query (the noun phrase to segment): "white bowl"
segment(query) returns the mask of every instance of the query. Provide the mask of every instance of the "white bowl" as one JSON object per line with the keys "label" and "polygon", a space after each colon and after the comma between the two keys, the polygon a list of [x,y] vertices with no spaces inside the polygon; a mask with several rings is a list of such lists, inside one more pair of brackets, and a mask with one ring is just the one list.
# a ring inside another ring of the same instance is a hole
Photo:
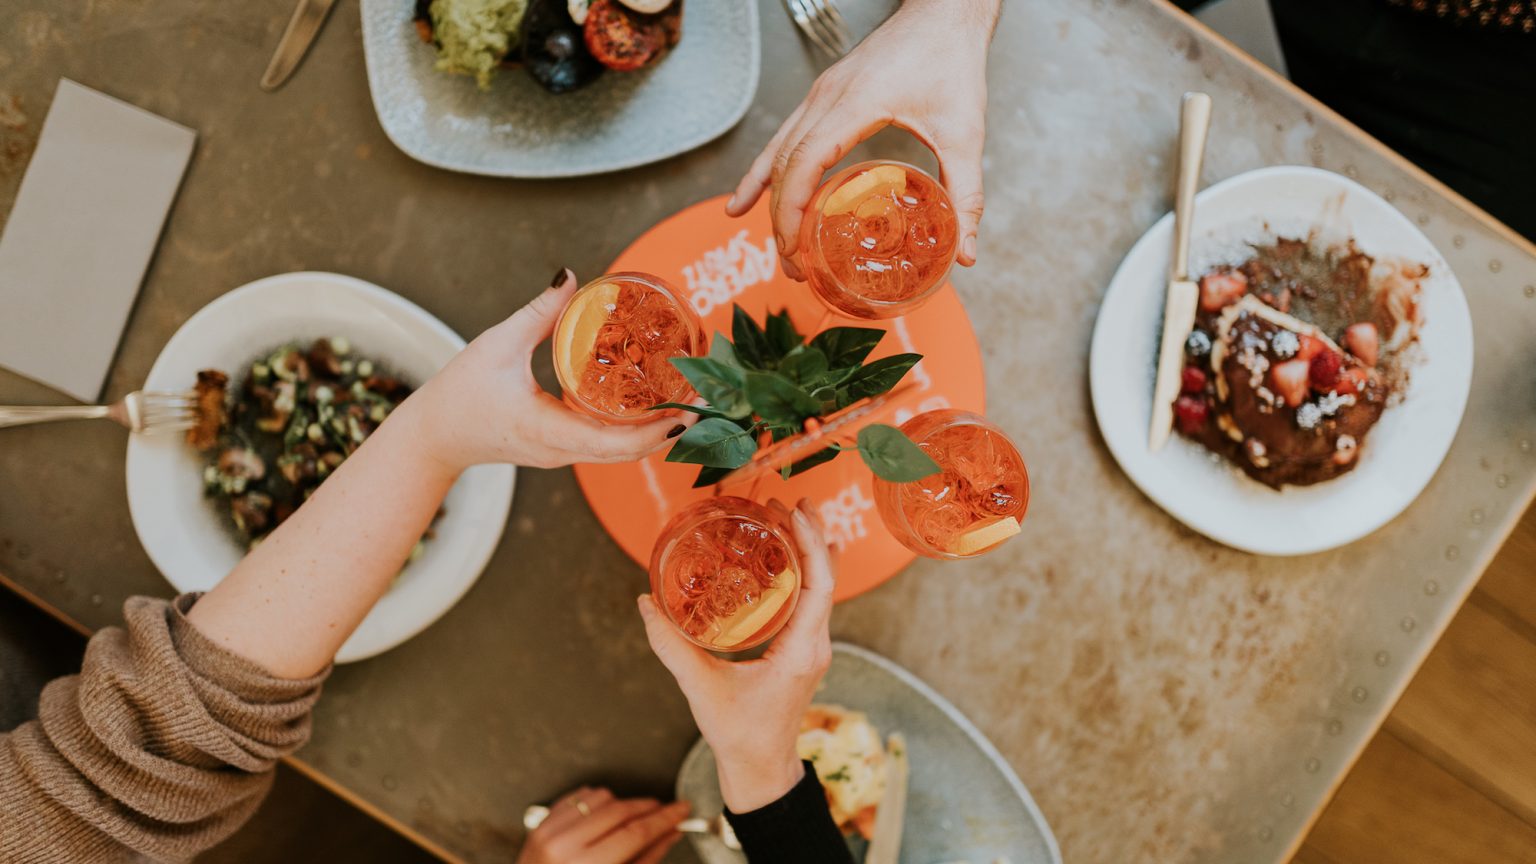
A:
{"label": "white bowl", "polygon": [[[177,391],[190,389],[200,369],[226,370],[237,383],[245,366],[263,353],[288,342],[307,342],[322,337],[346,337],[359,355],[374,359],[418,387],[464,347],[464,340],[425,310],[382,288],[354,278],[330,273],[306,272],[272,276],[231,291],[194,314],[170,339],[149,373],[145,390]],[[513,465],[478,466],[466,472],[448,493],[443,515],[422,556],[410,565],[337,654],[340,663],[364,659],[399,645],[436,621],[472,586],[498,545],[511,505],[516,475]],[[220,582],[245,552],[202,489],[203,457],[187,446],[179,435],[134,435],[129,439],[126,472],[129,507],[137,535],[153,562],[178,592],[205,591]]]}
{"label": "white bowl", "polygon": [[1093,336],[1090,358],[1090,383],[1095,414],[1107,446],[1132,481],[1159,506],[1193,529],[1224,544],[1264,555],[1299,555],[1341,546],[1376,530],[1404,510],[1424,489],[1451,447],[1468,399],[1473,361],[1473,334],[1467,303],[1455,275],[1429,240],[1402,214],[1370,190],[1342,176],[1311,167],[1279,166],[1248,172],[1220,182],[1197,195],[1190,266],[1194,275],[1217,263],[1241,261],[1242,243],[1277,236],[1304,236],[1315,228],[1327,237],[1349,236],[1367,254],[1428,264],[1421,301],[1423,361],[1412,368],[1411,384],[1401,403],[1389,408],[1361,446],[1358,466],[1346,475],[1314,485],[1273,491],[1191,441],[1175,436],[1160,454],[1149,453],[1147,441],[1156,358],[1171,249],[1172,214],[1166,215],[1142,236],[1123,260],[1103,299]]}

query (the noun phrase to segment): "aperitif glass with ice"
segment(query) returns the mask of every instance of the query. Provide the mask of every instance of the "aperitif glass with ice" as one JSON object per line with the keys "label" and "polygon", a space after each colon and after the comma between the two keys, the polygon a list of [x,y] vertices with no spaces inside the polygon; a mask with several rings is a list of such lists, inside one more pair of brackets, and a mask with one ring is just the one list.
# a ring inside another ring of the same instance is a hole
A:
{"label": "aperitif glass with ice", "polygon": [[954,259],[958,240],[958,224],[948,194],[932,176],[913,166],[893,160],[860,163],[834,174],[817,192],[802,224],[800,241],[802,269],[814,293],[833,310],[854,318],[873,319],[894,317],[914,310],[941,286]]}
{"label": "aperitif glass with ice", "polygon": [[1025,463],[1017,448],[998,427],[976,414],[951,408],[920,413],[899,427],[940,466],[940,472],[910,483],[896,483],[874,478],[874,498],[882,520],[896,539],[911,550],[926,557],[954,559],[973,557],[988,552],[1018,533],[1029,502],[1029,482]]}
{"label": "aperitif glass with ice", "polygon": [[553,338],[554,366],[566,403],[610,423],[633,423],[653,419],[660,413],[648,410],[659,403],[688,401],[695,395],[684,377],[669,362],[672,358],[702,356],[707,348],[700,319],[685,298],[660,278],[643,273],[621,272],[604,276],[580,288],[562,313]]}
{"label": "aperitif glass with ice", "polygon": [[664,527],[654,547],[650,565],[651,593],[664,615],[694,643],[711,651],[732,652],[750,649],[771,639],[792,616],[800,591],[801,576],[798,551],[786,521],[772,509],[744,498],[720,496],[697,501],[676,514]]}

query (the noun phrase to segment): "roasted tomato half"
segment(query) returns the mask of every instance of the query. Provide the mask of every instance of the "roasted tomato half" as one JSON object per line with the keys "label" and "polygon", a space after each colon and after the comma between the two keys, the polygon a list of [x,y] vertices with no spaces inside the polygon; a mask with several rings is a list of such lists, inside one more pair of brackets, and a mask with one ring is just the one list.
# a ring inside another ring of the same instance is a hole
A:
{"label": "roasted tomato half", "polygon": [[667,29],[657,16],[636,13],[615,0],[595,0],[590,7],[584,27],[585,44],[595,58],[605,66],[616,71],[631,71],[641,68],[658,56],[668,43]]}

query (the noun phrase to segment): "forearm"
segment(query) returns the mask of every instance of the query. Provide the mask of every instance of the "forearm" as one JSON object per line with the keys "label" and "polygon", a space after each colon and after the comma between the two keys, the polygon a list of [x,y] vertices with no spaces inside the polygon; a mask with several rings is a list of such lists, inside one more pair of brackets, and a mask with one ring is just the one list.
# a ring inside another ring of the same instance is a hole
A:
{"label": "forearm", "polygon": [[302,678],[322,670],[394,580],[434,516],[456,476],[431,457],[418,435],[421,400],[411,397],[373,433],[296,512],[241,561],[231,573],[192,608],[188,620],[215,643],[281,677]]}
{"label": "forearm", "polygon": [[824,791],[810,765],[803,762],[803,778],[779,798],[749,812],[741,812],[728,805],[727,816],[751,864],[853,864],[850,849],[832,818]]}

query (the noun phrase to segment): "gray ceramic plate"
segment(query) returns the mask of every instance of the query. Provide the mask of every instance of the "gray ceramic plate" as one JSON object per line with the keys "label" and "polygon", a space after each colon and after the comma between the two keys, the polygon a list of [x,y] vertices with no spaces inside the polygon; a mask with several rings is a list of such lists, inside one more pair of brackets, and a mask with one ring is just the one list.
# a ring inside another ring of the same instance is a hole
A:
{"label": "gray ceramic plate", "polygon": [[[900,861],[904,864],[937,864],[956,861],[987,864],[1002,860],[1014,864],[1060,864],[1061,858],[1055,839],[1025,787],[996,749],[956,708],[905,669],[863,648],[836,642],[831,667],[815,700],[865,712],[884,737],[895,731],[905,734],[910,754],[910,782]],[[712,817],[723,810],[712,751],[700,740],[684,760],[677,783],[677,798],[691,802],[696,815]],[[701,858],[708,864],[746,864],[745,855],[726,849],[716,838],[690,835]]]}
{"label": "gray ceramic plate", "polygon": [[547,93],[521,69],[500,69],[489,91],[480,90],[472,78],[435,71],[435,51],[420,40],[412,22],[413,0],[361,0],[366,65],[374,105],[386,134],[405,154],[430,165],[451,170],[499,176],[543,178],[603,173],[658,161],[699,146],[723,134],[738,122],[753,101],[759,78],[760,46],[756,0],[693,0],[685,6],[682,42],[654,68],[630,73],[608,72],[585,89],[558,96]]}

